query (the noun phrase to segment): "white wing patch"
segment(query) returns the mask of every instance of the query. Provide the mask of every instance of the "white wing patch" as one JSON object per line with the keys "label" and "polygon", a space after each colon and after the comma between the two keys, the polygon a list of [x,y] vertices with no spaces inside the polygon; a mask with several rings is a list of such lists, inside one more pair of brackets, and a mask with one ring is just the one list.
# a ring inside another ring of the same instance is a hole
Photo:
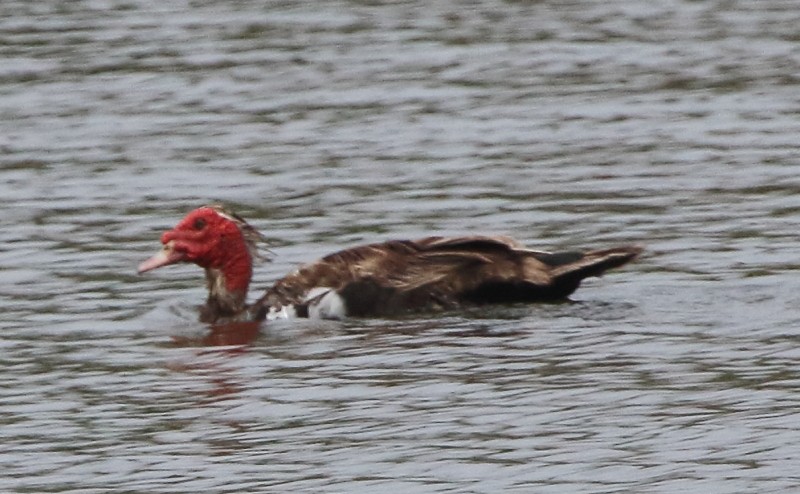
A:
{"label": "white wing patch", "polygon": [[287,320],[296,318],[296,311],[293,305],[286,306],[282,306],[281,309],[277,309],[271,306],[266,316],[266,321],[283,320]]}
{"label": "white wing patch", "polygon": [[344,319],[346,316],[346,309],[344,301],[340,295],[333,289],[326,287],[315,287],[309,291],[305,298],[308,305],[308,317],[311,319]]}

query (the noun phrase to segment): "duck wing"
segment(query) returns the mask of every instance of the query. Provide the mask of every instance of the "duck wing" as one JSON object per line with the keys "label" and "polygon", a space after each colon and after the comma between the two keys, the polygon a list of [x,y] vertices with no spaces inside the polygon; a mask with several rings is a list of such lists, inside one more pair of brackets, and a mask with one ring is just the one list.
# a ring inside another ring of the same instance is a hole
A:
{"label": "duck wing", "polygon": [[305,265],[278,281],[253,306],[257,318],[291,305],[299,316],[307,316],[319,303],[333,304],[333,309],[321,315],[330,317],[391,315],[411,311],[451,308],[464,304],[500,303],[557,299],[566,297],[576,289],[584,277],[601,275],[605,270],[625,264],[637,256],[642,249],[631,246],[588,252],[563,252],[551,253],[527,249],[511,238],[500,236],[467,236],[463,237],[429,237],[417,240],[403,240],[365,245],[333,253],[315,262]]}

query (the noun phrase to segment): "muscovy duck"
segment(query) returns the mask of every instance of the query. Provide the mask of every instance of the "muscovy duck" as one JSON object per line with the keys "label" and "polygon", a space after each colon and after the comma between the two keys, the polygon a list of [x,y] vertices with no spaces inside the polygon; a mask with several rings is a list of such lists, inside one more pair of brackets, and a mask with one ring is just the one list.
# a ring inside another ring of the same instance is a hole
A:
{"label": "muscovy duck", "polygon": [[500,236],[429,237],[416,240],[397,240],[358,246],[334,253],[301,267],[278,281],[257,301],[248,306],[246,299],[252,275],[253,259],[258,258],[257,245],[264,238],[241,217],[215,204],[193,210],[172,229],[162,234],[163,249],[138,267],[138,273],[181,262],[195,263],[205,269],[209,296],[201,311],[201,321],[211,323],[298,317],[327,318],[392,316],[414,311],[427,311],[479,304],[549,301],[565,298],[576,290],[584,278],[600,275],[609,269],[621,266],[636,258],[643,249],[632,245],[584,252],[570,251],[553,253],[527,249],[511,238]]}

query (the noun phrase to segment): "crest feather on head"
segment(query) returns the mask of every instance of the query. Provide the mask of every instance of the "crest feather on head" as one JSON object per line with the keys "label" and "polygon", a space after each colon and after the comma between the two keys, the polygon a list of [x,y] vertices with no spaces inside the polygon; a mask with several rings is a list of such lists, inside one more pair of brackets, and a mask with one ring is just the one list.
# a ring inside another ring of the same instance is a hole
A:
{"label": "crest feather on head", "polygon": [[[212,204],[205,207],[213,209],[216,213],[233,222],[239,227],[244,239],[251,258],[267,262],[271,261],[271,256],[272,252],[267,248],[268,240],[242,217],[235,213],[218,204]],[[263,254],[258,246],[261,246],[265,252]]]}

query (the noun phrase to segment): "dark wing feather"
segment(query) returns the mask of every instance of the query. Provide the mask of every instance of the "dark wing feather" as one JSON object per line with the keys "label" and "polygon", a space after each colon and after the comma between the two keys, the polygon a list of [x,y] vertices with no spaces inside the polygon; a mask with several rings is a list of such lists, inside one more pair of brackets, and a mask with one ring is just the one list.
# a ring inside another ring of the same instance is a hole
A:
{"label": "dark wing feather", "polygon": [[275,283],[254,306],[259,307],[280,307],[284,305],[302,305],[309,290],[316,287],[327,287],[335,290],[344,298],[349,315],[363,316],[392,314],[409,310],[426,310],[456,306],[464,302],[476,303],[526,301],[566,297],[577,287],[583,277],[597,275],[606,269],[620,265],[632,259],[640,251],[632,247],[585,253],[549,253],[525,249],[515,241],[506,237],[468,236],[451,238],[429,237],[414,241],[394,241],[357,247],[337,252],[302,267]]}

